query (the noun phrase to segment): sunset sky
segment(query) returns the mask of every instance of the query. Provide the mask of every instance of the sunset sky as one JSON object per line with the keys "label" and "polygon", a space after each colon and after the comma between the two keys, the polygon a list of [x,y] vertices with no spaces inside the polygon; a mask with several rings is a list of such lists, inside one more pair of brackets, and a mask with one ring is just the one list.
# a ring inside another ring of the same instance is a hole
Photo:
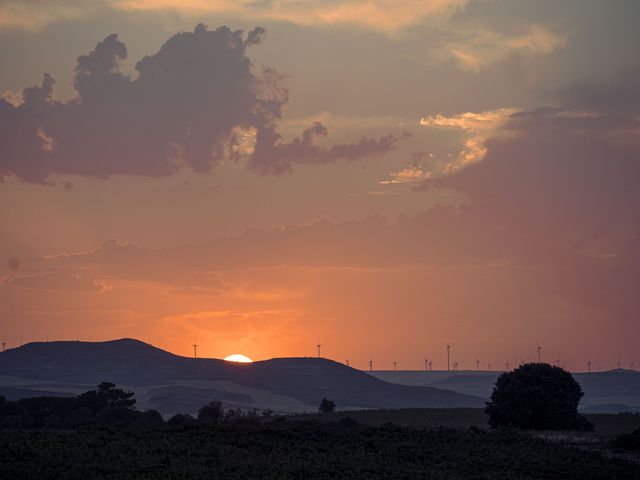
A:
{"label": "sunset sky", "polygon": [[582,371],[591,357],[595,369],[640,364],[640,4],[634,0],[201,0],[4,0],[0,1],[0,336],[10,348],[30,341],[69,339],[94,340],[134,337],[181,355],[191,355],[194,342],[201,356],[221,358],[235,352],[255,358],[314,355],[318,339],[324,356],[365,369],[371,357],[376,369],[421,369],[428,357],[436,370],[446,368],[446,343],[462,369],[510,364],[536,359],[536,343],[542,344],[542,359]]}

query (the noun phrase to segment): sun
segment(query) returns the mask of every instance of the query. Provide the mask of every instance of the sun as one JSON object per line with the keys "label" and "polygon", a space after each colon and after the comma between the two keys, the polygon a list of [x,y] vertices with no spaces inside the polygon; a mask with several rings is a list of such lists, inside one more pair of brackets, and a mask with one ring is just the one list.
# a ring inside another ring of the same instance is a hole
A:
{"label": "sun", "polygon": [[225,361],[241,363],[252,363],[253,361],[248,357],[244,355],[238,354],[233,354],[224,358]]}

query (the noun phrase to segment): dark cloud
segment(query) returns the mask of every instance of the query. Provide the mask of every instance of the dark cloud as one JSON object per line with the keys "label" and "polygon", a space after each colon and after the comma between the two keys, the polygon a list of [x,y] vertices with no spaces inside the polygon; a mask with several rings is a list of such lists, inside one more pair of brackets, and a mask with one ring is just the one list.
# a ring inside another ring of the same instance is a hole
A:
{"label": "dark cloud", "polygon": [[[246,49],[262,41],[265,35],[264,28],[256,28],[244,36],[242,31],[221,27],[212,32],[200,23],[192,32],[178,33],[165,42],[157,53],[145,57],[136,64],[137,77],[133,78],[121,72],[121,65],[127,58],[127,49],[115,34],[109,35],[91,53],[79,57],[75,71],[74,86],[78,95],[68,102],[54,99],[55,80],[46,73],[41,83],[24,89],[22,93],[23,102],[18,107],[0,98],[0,177],[13,174],[26,181],[46,183],[51,174],[77,174],[102,178],[118,174],[165,176],[185,167],[197,172],[209,172],[226,156],[237,159],[245,155],[249,166],[262,173],[281,173],[290,171],[294,163],[319,163],[357,159],[386,152],[393,148],[397,139],[393,135],[377,139],[364,138],[356,143],[323,148],[313,143],[316,138],[328,134],[323,126],[316,124],[302,134],[302,138],[286,144],[277,133],[277,125],[288,97],[279,74],[268,67],[258,71],[246,55]],[[244,149],[238,149],[238,140],[241,135],[249,136]]]}
{"label": "dark cloud", "polygon": [[478,225],[480,234],[491,236],[494,243],[503,245],[504,251],[518,251],[521,256],[549,262],[575,254],[609,256],[638,255],[633,240],[640,225],[638,210],[640,203],[640,102],[637,83],[629,80],[640,76],[631,75],[607,85],[578,84],[563,94],[562,107],[537,109],[514,114],[485,144],[487,152],[483,160],[449,176],[429,180],[424,184],[457,190],[467,198],[466,204],[458,211],[465,223]]}
{"label": "dark cloud", "polygon": [[364,137],[354,144],[340,144],[325,148],[317,145],[317,140],[327,136],[328,131],[321,123],[317,122],[303,132],[301,138],[297,138],[288,144],[283,142],[273,126],[258,130],[255,152],[251,158],[250,163],[251,167],[263,173],[274,174],[289,173],[295,163],[313,163],[320,164],[331,163],[341,160],[351,161],[384,154],[392,150],[400,138],[393,135],[389,135],[376,139]]}

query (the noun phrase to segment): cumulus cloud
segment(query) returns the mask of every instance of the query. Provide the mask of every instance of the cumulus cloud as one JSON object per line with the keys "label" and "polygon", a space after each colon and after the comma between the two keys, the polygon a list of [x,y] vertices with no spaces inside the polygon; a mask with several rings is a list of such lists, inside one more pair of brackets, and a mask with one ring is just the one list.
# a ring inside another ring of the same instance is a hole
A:
{"label": "cumulus cloud", "polygon": [[194,31],[176,34],[163,44],[157,53],[145,57],[136,64],[137,77],[133,78],[121,72],[121,65],[127,58],[127,47],[112,33],[91,52],[78,58],[74,81],[77,97],[68,101],[57,101],[54,96],[55,80],[46,73],[41,83],[24,89],[19,106],[0,98],[0,177],[13,174],[26,181],[47,183],[51,174],[76,174],[102,178],[119,174],[167,176],[185,167],[197,172],[208,172],[224,158],[244,159],[251,168],[264,173],[281,173],[291,171],[293,163],[326,163],[344,159],[349,160],[385,153],[394,147],[398,137],[390,135],[379,139],[363,138],[357,143],[322,147],[315,140],[328,134],[326,128],[318,123],[303,131],[302,138],[286,143],[276,131],[288,96],[279,74],[268,67],[258,71],[246,55],[246,49],[264,39],[265,30],[258,27],[244,36],[242,31],[221,27],[212,31],[200,23]]}
{"label": "cumulus cloud", "polygon": [[455,36],[454,40],[447,42],[435,52],[435,58],[442,61],[453,60],[459,69],[473,73],[477,73],[495,63],[506,59],[513,55],[533,56],[549,54],[565,46],[566,38],[540,25],[530,25],[522,34],[510,35],[486,29],[472,28],[462,28]]}

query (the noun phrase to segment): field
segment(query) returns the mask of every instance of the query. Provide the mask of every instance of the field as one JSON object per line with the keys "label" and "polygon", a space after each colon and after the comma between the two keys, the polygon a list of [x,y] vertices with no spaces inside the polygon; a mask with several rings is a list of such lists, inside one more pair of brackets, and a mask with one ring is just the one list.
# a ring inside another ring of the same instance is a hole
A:
{"label": "field", "polygon": [[[599,452],[570,447],[512,431],[490,431],[474,428],[460,430],[415,427],[420,411],[391,412],[399,420],[414,421],[413,428],[390,424],[377,425],[373,418],[389,418],[389,412],[351,412],[347,415],[336,414],[323,417],[324,422],[310,417],[284,418],[243,417],[216,425],[184,425],[180,427],[159,427],[154,429],[99,427],[84,427],[76,431],[42,430],[0,431],[0,478],[45,478],[68,479],[105,478],[212,478],[244,480],[250,478],[291,479],[388,479],[392,478],[461,479],[640,479],[640,465],[607,458]],[[423,411],[423,423],[438,416],[433,411]],[[476,415],[473,411],[463,411],[460,418]],[[371,425],[356,422],[353,418],[365,421]]]}

